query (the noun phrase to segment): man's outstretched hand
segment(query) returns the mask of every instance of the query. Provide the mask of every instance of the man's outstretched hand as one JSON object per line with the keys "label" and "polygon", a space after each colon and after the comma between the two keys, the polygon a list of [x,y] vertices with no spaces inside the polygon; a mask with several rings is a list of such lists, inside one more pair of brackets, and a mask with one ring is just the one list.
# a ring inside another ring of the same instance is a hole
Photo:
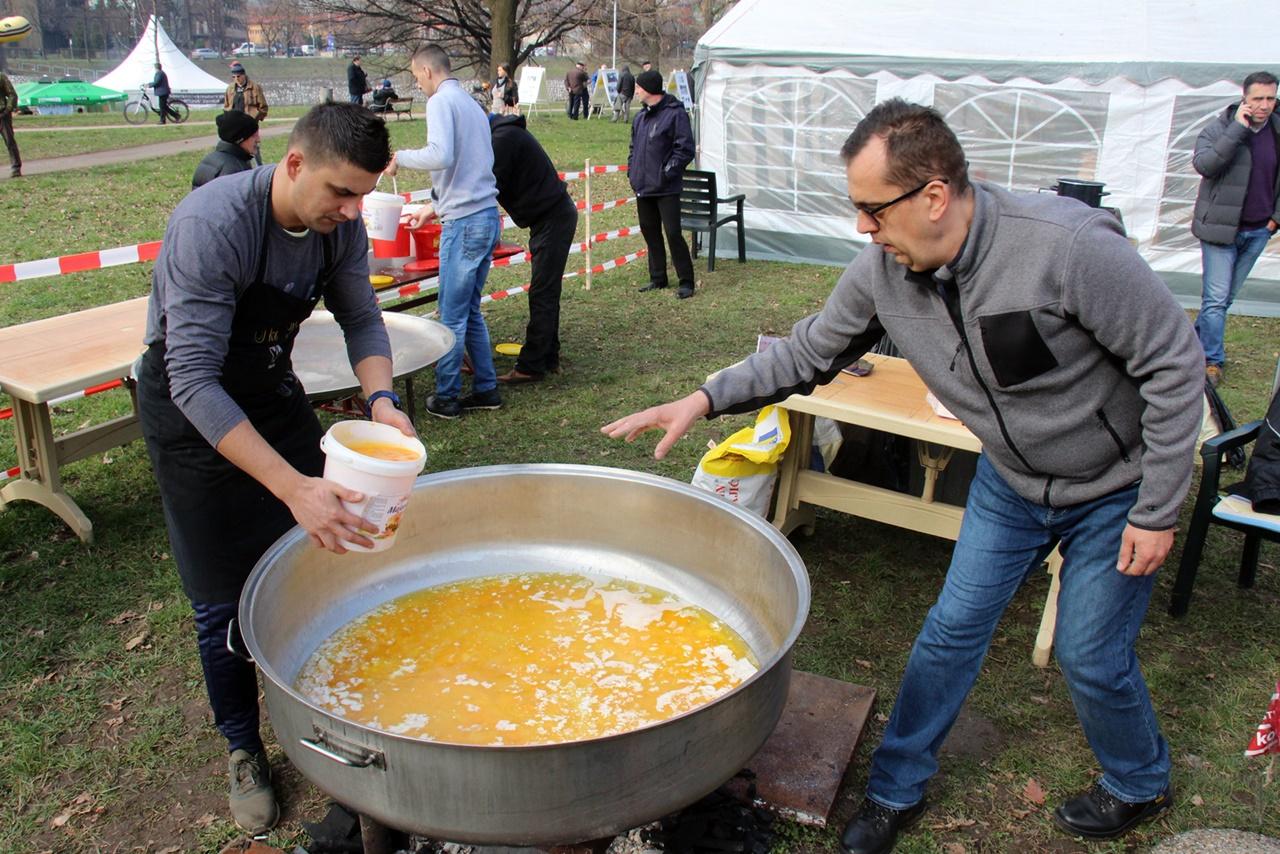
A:
{"label": "man's outstretched hand", "polygon": [[684,398],[628,415],[602,427],[600,431],[612,438],[623,438],[630,443],[647,430],[660,429],[664,431],[664,435],[655,448],[654,457],[659,460],[663,459],[678,439],[686,433],[695,421],[710,412],[710,401],[702,391],[697,391]]}

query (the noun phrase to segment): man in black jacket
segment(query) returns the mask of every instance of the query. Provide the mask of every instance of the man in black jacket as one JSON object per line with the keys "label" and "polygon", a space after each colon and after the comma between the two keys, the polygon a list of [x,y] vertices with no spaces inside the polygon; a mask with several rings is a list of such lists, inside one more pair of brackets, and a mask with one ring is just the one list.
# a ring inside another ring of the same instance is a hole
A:
{"label": "man in black jacket", "polygon": [[577,227],[577,209],[551,160],[534,136],[527,131],[525,117],[490,115],[498,201],[520,228],[530,228],[529,249],[532,255],[529,300],[530,317],[521,351],[513,370],[497,378],[500,383],[511,385],[535,382],[558,369],[560,345],[558,334],[561,286],[568,255]]}
{"label": "man in black jacket", "polygon": [[352,58],[347,70],[348,88],[351,103],[363,105],[363,96],[370,91],[367,81],[367,75],[361,66],[361,57],[357,55]]}
{"label": "man in black jacket", "polygon": [[149,85],[154,91],[157,98],[161,124],[166,124],[170,116],[177,118],[169,111],[168,102],[171,92],[167,76],[160,62],[154,64],[155,74],[152,81]]}
{"label": "man in black jacket", "polygon": [[259,138],[259,122],[245,113],[236,111],[229,111],[216,116],[216,124],[220,140],[212,151],[204,157],[195,170],[192,181],[193,190],[221,176],[249,170]]}
{"label": "man in black jacket", "polygon": [[636,80],[628,65],[624,65],[620,73],[618,81],[618,95],[613,106],[612,122],[617,122],[621,118],[630,124],[630,106],[635,94]]}
{"label": "man in black jacket", "polygon": [[692,260],[688,245],[681,231],[679,200],[684,168],[692,161],[695,151],[689,117],[681,102],[672,95],[663,92],[661,73],[649,69],[636,76],[636,88],[643,106],[633,124],[628,165],[629,180],[636,193],[639,222],[648,250],[649,283],[639,290],[646,292],[667,287],[666,252],[663,243],[664,231],[679,282],[677,298],[684,299],[694,296],[694,278]]}

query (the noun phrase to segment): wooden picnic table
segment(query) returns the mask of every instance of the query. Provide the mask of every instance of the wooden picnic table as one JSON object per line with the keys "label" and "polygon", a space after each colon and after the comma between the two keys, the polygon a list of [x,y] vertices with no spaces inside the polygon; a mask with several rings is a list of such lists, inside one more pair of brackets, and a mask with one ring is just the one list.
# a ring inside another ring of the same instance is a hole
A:
{"label": "wooden picnic table", "polygon": [[[63,519],[84,542],[93,540],[93,524],[63,488],[60,467],[141,437],[135,389],[130,378],[133,364],[143,350],[148,298],[141,298],[0,329],[0,391],[11,397],[20,475],[0,489],[0,507],[14,501],[27,500],[43,505]],[[295,368],[312,400],[331,400],[360,387],[346,358],[340,327],[328,312],[316,311],[302,327],[293,354]],[[123,377],[132,395],[132,413],[55,438],[49,401]],[[391,338],[395,376],[405,378],[433,363],[453,345],[453,334],[437,322],[411,315],[383,315]]]}

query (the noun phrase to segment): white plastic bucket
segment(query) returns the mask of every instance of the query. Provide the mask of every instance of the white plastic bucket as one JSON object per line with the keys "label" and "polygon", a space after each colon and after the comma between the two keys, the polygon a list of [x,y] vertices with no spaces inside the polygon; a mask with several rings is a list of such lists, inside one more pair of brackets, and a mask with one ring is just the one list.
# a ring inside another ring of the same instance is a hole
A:
{"label": "white plastic bucket", "polygon": [[[371,549],[343,540],[344,547],[357,551],[383,551],[393,544],[415,480],[426,464],[426,449],[418,439],[407,436],[392,426],[366,421],[341,421],[331,426],[321,441],[321,448],[326,455],[324,478],[364,494],[364,501],[357,503],[342,502],[345,508],[365,520],[364,532],[375,543]],[[359,453],[351,448],[350,443],[373,442],[391,445],[414,452],[414,460],[386,460]]]}
{"label": "white plastic bucket", "polygon": [[396,239],[401,212],[404,205],[404,198],[397,194],[372,191],[365,196],[362,203],[362,215],[368,235],[373,239],[391,241]]}

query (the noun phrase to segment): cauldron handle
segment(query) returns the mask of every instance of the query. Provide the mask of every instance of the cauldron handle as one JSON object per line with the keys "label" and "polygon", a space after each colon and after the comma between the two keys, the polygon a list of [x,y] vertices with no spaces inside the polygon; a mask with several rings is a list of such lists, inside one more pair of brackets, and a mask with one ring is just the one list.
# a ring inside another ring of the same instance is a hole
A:
{"label": "cauldron handle", "polygon": [[[229,621],[225,646],[228,652],[234,656],[250,664],[257,664],[245,645],[237,628],[236,618],[232,617]],[[236,639],[239,639],[239,644],[236,643]]]}
{"label": "cauldron handle", "polygon": [[372,766],[383,767],[383,757],[380,752],[364,748],[364,753],[354,760],[333,750],[325,743],[327,734],[316,726],[316,738],[298,738],[301,745],[325,757],[348,767],[363,768]]}

